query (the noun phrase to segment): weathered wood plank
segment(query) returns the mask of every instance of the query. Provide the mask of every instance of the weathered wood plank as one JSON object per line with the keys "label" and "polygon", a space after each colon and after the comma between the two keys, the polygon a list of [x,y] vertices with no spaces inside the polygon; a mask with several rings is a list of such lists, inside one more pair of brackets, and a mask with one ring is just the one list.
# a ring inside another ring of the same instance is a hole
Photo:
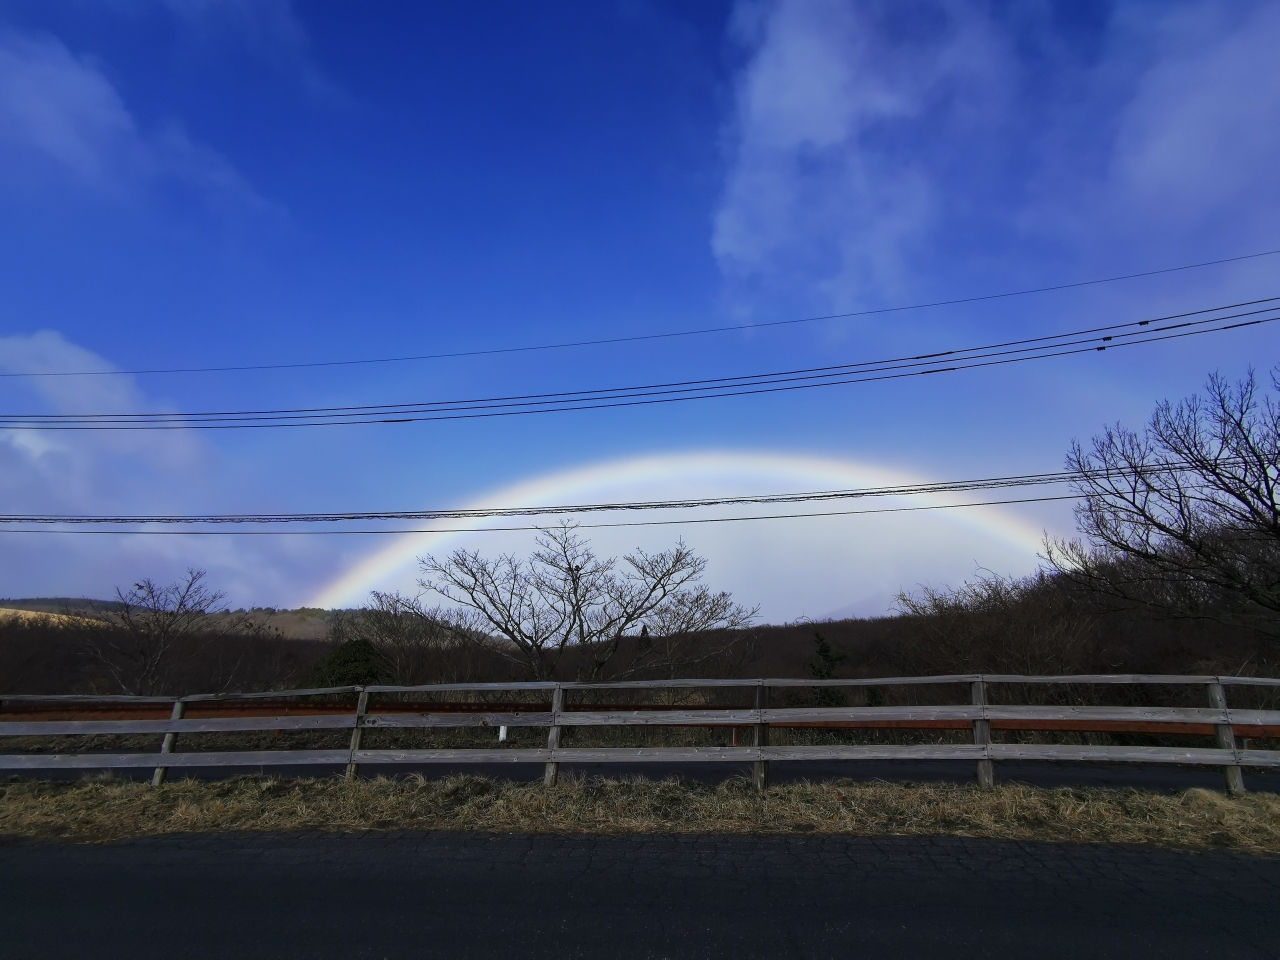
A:
{"label": "weathered wood plank", "polygon": [[1155,722],[1192,722],[1205,723],[1226,722],[1227,716],[1223,709],[1184,707],[1149,707],[1028,705],[986,706],[985,713],[986,719],[1063,721],[1076,720]]}
{"label": "weathered wood plank", "polygon": [[[962,724],[984,716],[979,708],[964,706],[935,707],[843,708],[808,708],[672,711],[563,712],[557,720],[563,726],[637,725],[748,726],[762,721],[774,724],[893,724],[904,729],[909,722]],[[296,730],[349,729],[355,725],[354,715],[347,713],[272,717],[97,721],[0,721],[0,737],[166,734]],[[1159,732],[1159,724],[1223,724],[1228,720],[1236,726],[1262,728],[1280,726],[1280,711],[1246,710],[1223,711],[1210,708],[987,706],[986,719],[999,721],[1000,729],[1016,729],[1019,722],[1036,723],[1039,730],[1052,723],[1123,723],[1146,724],[1142,732]],[[368,714],[361,723],[365,728],[463,727],[508,726],[547,727],[557,721],[552,712],[523,712],[515,713],[472,713]]]}
{"label": "weathered wood plank", "polygon": [[[366,715],[370,694],[366,689],[359,694],[355,712],[352,718],[352,732],[349,747],[349,753],[353,757],[361,746],[362,730],[362,723]],[[358,775],[359,766],[356,761],[352,760],[347,765],[345,775],[348,780],[355,779]]]}
{"label": "weathered wood plank", "polygon": [[[544,785],[548,787],[555,786],[558,781],[559,764],[554,761],[554,755],[561,742],[561,725],[553,724],[549,729],[548,734],[547,749],[549,758],[544,770]],[[552,714],[557,717],[564,711],[565,701],[565,693],[563,685],[558,685],[554,688],[552,703]]]}
{"label": "weathered wood plank", "polygon": [[590,712],[569,711],[555,714],[555,722],[562,726],[624,726],[703,725],[707,726],[724,725],[746,725],[761,722],[760,712],[753,710],[713,710],[611,711],[603,710]]}
{"label": "weathered wood plank", "polygon": [[771,723],[857,720],[880,721],[942,720],[969,721],[982,716],[981,708],[968,705],[908,705],[881,707],[820,707],[798,708],[771,708],[764,711],[764,719]]}
{"label": "weathered wood plank", "polygon": [[[557,722],[565,726],[619,725],[748,726],[760,722],[781,724],[953,722],[960,725],[983,717],[982,708],[970,706],[912,706],[902,707],[795,708],[719,710],[694,710],[562,712]],[[0,721],[0,736],[70,736],[343,729],[354,727],[354,715],[350,713],[270,717],[97,721]],[[1280,711],[1195,708],[1060,706],[986,706],[984,718],[1000,722],[1000,729],[1018,729],[1016,723],[1142,723],[1158,725],[1144,732],[1159,732],[1158,723],[1222,724],[1228,720],[1237,726],[1268,727],[1280,726]],[[368,714],[361,724],[367,728],[459,727],[510,726],[547,727],[557,720],[551,712],[522,712],[514,713],[469,712]]]}
{"label": "weathered wood plank", "polygon": [[[1237,764],[1237,760],[1231,751],[1211,748],[1123,747],[1075,745],[995,744],[989,748],[992,758],[998,760],[1043,760],[1063,762],[1135,762],[1163,764],[1225,766]],[[1239,764],[1250,766],[1280,766],[1280,751],[1248,751],[1248,760],[1240,759]]]}
{"label": "weathered wood plank", "polygon": [[129,721],[70,721],[6,722],[0,723],[0,737],[28,736],[164,734],[170,731],[172,720],[133,720]]}
{"label": "weathered wood plank", "polygon": [[749,762],[762,760],[761,749],[753,746],[740,747],[686,747],[606,748],[587,747],[561,748],[553,752],[555,757],[560,763],[640,762],[649,763],[662,762]]}
{"label": "weathered wood plank", "polygon": [[915,720],[949,720],[968,721],[983,716],[979,707],[946,705],[942,706],[774,708],[762,709],[711,710],[615,711],[567,712],[556,716],[556,723],[567,726],[635,725],[734,726],[766,723],[812,722]]}
{"label": "weathered wood plank", "polygon": [[[348,750],[227,752],[179,752],[163,755],[166,767],[273,767],[280,766],[346,764],[350,755]],[[0,754],[0,769],[17,770],[42,769],[82,769],[145,768],[154,767],[160,755],[154,752],[129,754],[111,753],[59,754]]]}
{"label": "weathered wood plank", "polygon": [[166,756],[165,763],[171,767],[208,767],[231,766],[264,767],[319,764],[340,764],[348,762],[350,751],[345,749],[335,750],[299,750],[210,752],[196,751],[178,752]]}
{"label": "weathered wood plank", "polygon": [[160,733],[176,733],[248,732],[278,730],[308,730],[352,728],[355,724],[354,715],[348,714],[286,717],[187,719],[173,720],[8,722],[0,722],[0,736],[125,735]]}
{"label": "weathered wood plank", "polygon": [[1280,751],[1270,750],[1240,750],[1237,756],[1237,765],[1243,768],[1254,767],[1280,767]]}
{"label": "weathered wood plank", "polygon": [[1233,708],[1228,708],[1227,713],[1232,723],[1236,725],[1251,726],[1275,726],[1280,725],[1280,711],[1270,710],[1244,710]]}
{"label": "weathered wood plank", "polygon": [[419,764],[444,763],[512,763],[521,762],[546,763],[552,759],[551,751],[541,748],[485,749],[359,750],[352,757],[357,763]]}
{"label": "weathered wood plank", "polygon": [[[769,708],[770,687],[763,684],[755,691],[754,707],[761,718],[753,727],[753,745],[758,753],[768,747],[770,738],[769,723],[762,718]],[[753,782],[757,790],[763,791],[768,788],[770,780],[769,762],[761,755],[753,763]]]}
{"label": "weathered wood plank", "polygon": [[1207,676],[1120,674],[1104,674],[1100,675],[1037,675],[1033,676],[1013,675],[984,675],[980,678],[988,683],[1005,684],[1057,684],[1068,685],[1072,684],[1091,685],[1146,685],[1155,684],[1182,685],[1187,684],[1198,685],[1215,679]]}
{"label": "weathered wood plank", "polygon": [[425,728],[490,727],[550,727],[554,718],[550,711],[536,713],[530,712],[510,713],[370,714],[363,718],[362,726],[367,729]]}
{"label": "weathered wood plank", "polygon": [[813,746],[604,748],[561,748],[553,753],[560,763],[635,762],[654,763],[677,762],[748,762],[846,760],[976,760],[983,756],[982,749],[968,744],[951,745],[835,745]]}
{"label": "weathered wood plank", "polygon": [[231,700],[247,700],[281,698],[288,699],[309,696],[331,696],[353,694],[358,694],[363,688],[356,686],[255,692],[236,692],[190,695],[182,698],[189,703]]}
{"label": "weathered wood plank", "polygon": [[751,688],[759,686],[763,681],[756,679],[675,679],[671,680],[584,682],[563,683],[563,688],[569,690],[620,689],[684,689],[707,688]]}
{"label": "weathered wood plank", "polygon": [[[640,763],[919,760],[1005,760],[1107,763],[1111,762],[1222,766],[1235,762],[1244,767],[1280,767],[1280,751],[1244,751],[1236,762],[1229,751],[1204,748],[1106,747],[1085,746],[994,744],[989,746],[955,744],[947,745],[846,745],[771,747],[493,749],[366,750],[318,750],[236,752],[183,752],[164,755],[168,768],[225,767],[272,767],[306,765],[338,765],[351,762],[393,764],[554,762],[559,763],[636,762]],[[0,755],[1,770],[144,768],[156,764],[157,753],[116,754],[104,753],[67,755],[39,754]]]}
{"label": "weathered wood plank", "polygon": [[768,760],[793,761],[842,760],[856,761],[889,760],[981,760],[985,755],[982,747],[969,744],[949,744],[903,745],[885,744],[881,745],[834,745],[812,746],[774,746],[762,748],[762,756]]}
{"label": "weathered wood plank", "polygon": [[944,675],[928,676],[817,680],[789,678],[766,679],[760,682],[771,687],[802,688],[888,686],[929,685],[966,685],[978,679],[978,675],[967,675]]}
{"label": "weathered wood plank", "polygon": [[[987,683],[980,679],[971,683],[971,702],[979,712],[979,717],[974,718],[972,726],[973,745],[984,748],[992,744],[991,722],[987,717],[988,712]],[[994,770],[989,751],[984,751],[983,757],[977,761],[976,774],[979,787],[984,790],[994,789]]]}
{"label": "weathered wood plank", "polygon": [[184,720],[173,726],[177,732],[186,733],[235,732],[240,731],[299,731],[333,729],[348,729],[356,725],[353,714],[342,715],[290,716],[270,718],[217,718]]}
{"label": "weathered wood plank", "polygon": [[29,695],[7,694],[0,697],[0,703],[15,702],[82,703],[111,703],[173,705],[174,697],[118,695]]}
{"label": "weathered wood plank", "polygon": [[[172,752],[177,740],[177,734],[173,732],[167,732],[163,739],[160,752],[165,755]],[[174,702],[170,717],[171,723],[179,721],[184,717],[186,709],[186,703],[181,700]],[[167,766],[157,766],[153,773],[152,786],[157,787],[162,785],[167,775]]]}
{"label": "weathered wood plank", "polygon": [[526,681],[528,682],[431,684],[412,686],[372,685],[361,688],[372,694],[381,693],[416,693],[508,691],[553,691],[557,684],[552,681]]}
{"label": "weathered wood plank", "polygon": [[[1218,748],[1229,750],[1238,761],[1237,746],[1233,728],[1228,721],[1214,724],[1215,737]],[[1228,794],[1234,796],[1239,796],[1245,793],[1242,772],[1236,764],[1222,768]],[[1221,710],[1225,716],[1227,712],[1227,703],[1223,686],[1217,682],[1207,684],[1208,701],[1212,707]]]}

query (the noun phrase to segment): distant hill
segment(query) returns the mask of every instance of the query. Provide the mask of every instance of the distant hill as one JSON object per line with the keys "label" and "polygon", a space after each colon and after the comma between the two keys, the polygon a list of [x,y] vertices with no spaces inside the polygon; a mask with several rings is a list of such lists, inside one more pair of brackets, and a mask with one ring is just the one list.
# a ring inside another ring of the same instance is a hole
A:
{"label": "distant hill", "polygon": [[[78,619],[90,617],[98,611],[118,609],[124,605],[116,601],[107,601],[84,598],[44,597],[32,598],[0,599],[0,617],[6,611],[25,612]],[[289,610],[269,608],[255,608],[249,612],[262,615],[284,638],[315,640],[326,636],[330,611],[317,608],[300,608]],[[227,614],[218,614],[210,618],[213,626]]]}
{"label": "distant hill", "polygon": [[95,610],[120,608],[121,604],[117,601],[107,601],[81,597],[47,597],[45,598],[18,598],[14,599],[0,598],[0,607],[8,609],[62,614],[66,613],[77,614]]}
{"label": "distant hill", "polygon": [[279,631],[284,638],[312,640],[324,638],[328,632],[330,611],[317,608],[300,608],[289,610],[266,608],[255,608],[248,612],[262,615],[270,625]]}
{"label": "distant hill", "polygon": [[0,606],[0,623],[6,620],[33,621],[41,621],[62,626],[84,625],[92,623],[90,618],[66,614],[15,608]]}

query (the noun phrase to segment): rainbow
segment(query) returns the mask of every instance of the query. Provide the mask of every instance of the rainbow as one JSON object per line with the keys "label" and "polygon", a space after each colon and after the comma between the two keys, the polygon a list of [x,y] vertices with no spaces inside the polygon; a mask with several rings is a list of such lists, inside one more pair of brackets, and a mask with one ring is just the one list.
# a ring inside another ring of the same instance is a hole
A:
{"label": "rainbow", "polygon": [[[730,494],[752,494],[924,483],[919,476],[850,460],[767,451],[705,451],[655,454],[607,461],[551,473],[490,491],[465,506],[470,509]],[[444,520],[426,525],[446,530],[406,533],[362,559],[315,593],[306,605],[325,609],[363,604],[370,590],[397,588],[413,582],[419,556],[450,550],[465,538],[518,536],[514,534],[448,532],[459,522]],[[1034,558],[1044,531],[1008,510],[992,506],[925,515],[939,518],[938,522],[963,526],[1004,543],[1018,554]],[[935,494],[914,496],[908,505],[917,506],[967,502],[973,495]],[[465,522],[468,527],[483,529],[514,525],[510,517]],[[669,519],[694,516],[691,511],[646,512],[644,519]],[[849,504],[849,508],[907,505],[904,498],[886,498],[871,504]],[[665,542],[674,539],[674,534],[701,528],[659,527]],[[843,506],[808,507],[799,503],[784,513],[839,509]],[[751,512],[739,506],[722,509],[720,515],[745,515]],[[634,518],[632,514],[609,514],[604,522]],[[807,524],[824,521],[796,519],[771,523]],[[641,535],[646,528],[626,528],[627,535]],[[717,515],[714,511],[698,511],[698,516]]]}

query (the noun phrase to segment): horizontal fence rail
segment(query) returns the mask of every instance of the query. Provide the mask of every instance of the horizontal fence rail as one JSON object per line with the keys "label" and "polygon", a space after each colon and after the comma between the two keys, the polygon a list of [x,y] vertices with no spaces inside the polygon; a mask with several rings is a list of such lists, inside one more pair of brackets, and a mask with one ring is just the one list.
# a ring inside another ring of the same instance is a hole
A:
{"label": "horizontal fence rail", "polygon": [[[162,735],[157,752],[0,752],[0,770],[23,772],[50,770],[154,769],[153,783],[160,784],[170,769],[321,766],[345,766],[349,777],[358,774],[359,765],[545,763],[545,781],[554,784],[561,763],[658,763],[711,762],[752,763],[756,785],[767,786],[769,763],[795,761],[975,761],[980,786],[992,786],[995,761],[1024,761],[1168,764],[1221,767],[1230,793],[1244,792],[1242,768],[1280,768],[1280,750],[1245,749],[1250,740],[1280,739],[1280,710],[1230,708],[1226,691],[1247,687],[1280,694],[1280,680],[1248,677],[1116,675],[1062,676],[957,675],[855,680],[686,680],[579,683],[445,684],[408,687],[377,685],[240,694],[193,695],[178,698],[106,696],[6,696],[0,699],[0,738]],[[1018,685],[1202,687],[1205,706],[1004,705],[989,702],[994,689]],[[546,728],[547,747],[366,749],[363,732],[497,727],[504,742],[508,728]],[[937,686],[968,687],[969,703],[877,706],[769,705],[770,694],[786,696],[801,688],[815,690]],[[732,728],[734,746],[662,747],[562,746],[562,735],[570,729],[607,727]],[[770,745],[769,729],[972,731],[972,743]],[[180,750],[178,738],[194,734],[295,733],[350,730],[350,746],[339,749]],[[1166,735],[1213,738],[1212,745],[1188,747],[1015,743],[993,743],[992,732]],[[701,690],[748,695],[754,706],[726,707],[713,704],[567,703],[567,696]],[[404,697],[424,695],[535,695],[541,702],[422,701]],[[749,732],[751,744],[739,742]]]}

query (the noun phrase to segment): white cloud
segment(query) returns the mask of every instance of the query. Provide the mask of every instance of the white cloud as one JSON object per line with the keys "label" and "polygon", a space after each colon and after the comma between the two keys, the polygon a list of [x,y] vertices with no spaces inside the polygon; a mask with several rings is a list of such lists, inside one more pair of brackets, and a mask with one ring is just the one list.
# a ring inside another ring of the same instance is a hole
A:
{"label": "white cloud", "polygon": [[80,183],[115,192],[129,192],[148,184],[165,183],[193,189],[210,204],[263,210],[268,206],[224,157],[190,139],[180,126],[171,123],[155,131],[142,131],[113,85],[93,62],[75,57],[58,39],[0,32],[0,154],[9,177],[39,176],[53,170]]}
{"label": "white cloud", "polygon": [[[126,478],[108,479],[117,469],[126,468],[172,476],[198,469],[208,458],[204,445],[188,431],[169,431],[161,438],[131,431],[109,432],[0,430],[0,438],[10,449],[6,471],[6,498],[9,503],[80,505],[76,508],[110,507],[110,496],[104,496],[114,483],[127,490]],[[131,375],[4,377],[2,381],[5,406],[13,412],[59,414],[158,411],[167,407],[145,397]],[[62,371],[108,371],[114,368],[101,357],[64,339],[58,332],[45,330],[33,334],[0,337],[0,374],[35,374]]]}
{"label": "white cloud", "polygon": [[[142,409],[142,395],[131,376],[112,376],[67,377],[63,376],[30,376],[19,379],[57,413],[83,412],[87,410],[134,412]],[[94,353],[68,341],[55,331],[43,330],[33,334],[0,337],[0,374],[48,374],[66,372],[102,373],[115,369],[106,360]]]}
{"label": "white cloud", "polygon": [[1109,174],[1115,204],[1123,211],[1140,217],[1144,225],[1158,224],[1186,229],[1229,223],[1233,234],[1250,233],[1273,240],[1275,234],[1274,217],[1280,198],[1275,172],[1280,162],[1280,70],[1276,70],[1276,49],[1280,39],[1280,6],[1273,4],[1202,5],[1170,11],[1152,30],[1155,55],[1122,115]]}
{"label": "white cloud", "polygon": [[257,58],[268,63],[281,72],[292,76],[314,97],[334,103],[345,103],[350,96],[324,75],[315,63],[309,37],[294,11],[291,0],[157,0],[189,29],[204,33],[228,32]]}
{"label": "white cloud", "polygon": [[[234,463],[194,431],[128,432],[90,432],[0,429],[0,500],[4,513],[148,515],[221,512],[246,508],[273,478],[253,471],[253,464]],[[312,538],[146,536],[75,533],[19,534],[0,527],[0,594],[9,596],[58,595],[109,596],[115,586],[147,575],[168,582],[191,565],[207,568],[213,581],[241,604],[299,602],[307,584],[330,574],[342,545],[315,542]],[[142,390],[131,375],[99,377],[0,377],[0,410],[25,413],[130,412],[174,409]],[[0,338],[0,373],[111,370],[109,362],[51,330]]]}
{"label": "white cloud", "polygon": [[1043,5],[1005,8],[938,0],[886,3],[875,0],[781,0],[740,5],[736,36],[749,55],[737,81],[734,115],[727,129],[729,166],[711,240],[732,298],[742,301],[820,294],[821,307],[849,308],[924,287],[952,264],[980,263],[1004,272],[1038,268],[1048,250],[1095,270],[1132,258],[1136,241],[1157,262],[1272,246],[1280,203],[1280,73],[1273,64],[1280,37],[1280,4],[1252,1],[1120,2],[1085,42],[1071,42]]}
{"label": "white cloud", "polygon": [[713,249],[725,274],[734,282],[820,283],[831,301],[847,304],[892,285],[902,276],[905,252],[931,229],[943,207],[930,142],[920,142],[921,124],[935,125],[935,144],[956,116],[967,122],[987,111],[968,111],[967,101],[998,99],[1004,51],[986,23],[957,6],[943,3],[910,30],[895,22],[893,7],[840,0],[783,0],[770,6],[742,5],[736,20],[738,38],[752,53],[738,81],[735,114],[728,133],[732,159],[723,198],[714,222]]}
{"label": "white cloud", "polygon": [[84,179],[101,179],[107,175],[106,164],[124,162],[134,166],[143,161],[140,137],[132,119],[114,88],[97,70],[73,58],[66,48],[54,40],[36,40],[11,34],[0,39],[0,136],[12,146],[21,146],[39,154]]}

